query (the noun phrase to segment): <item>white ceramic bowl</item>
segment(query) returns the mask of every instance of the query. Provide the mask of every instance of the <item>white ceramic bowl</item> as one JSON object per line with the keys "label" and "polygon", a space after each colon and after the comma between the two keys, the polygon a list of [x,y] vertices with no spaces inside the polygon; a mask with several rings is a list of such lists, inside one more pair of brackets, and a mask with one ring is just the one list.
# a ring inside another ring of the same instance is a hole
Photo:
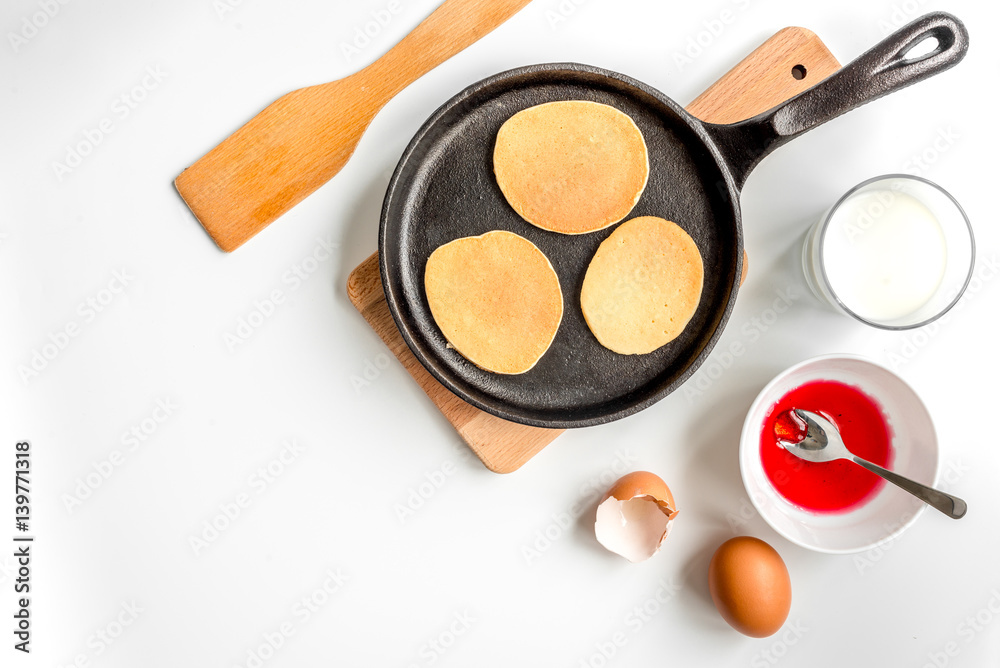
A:
{"label": "white ceramic bowl", "polygon": [[778,532],[792,542],[813,550],[829,553],[852,553],[864,551],[897,536],[916,520],[925,507],[925,503],[886,482],[876,495],[855,508],[837,513],[816,513],[797,507],[776,492],[763,471],[760,456],[760,434],[767,412],[787,392],[807,382],[818,380],[838,381],[859,388],[879,404],[889,424],[892,436],[890,470],[925,484],[933,485],[936,480],[939,459],[938,444],[931,418],[925,406],[912,388],[888,369],[861,357],[846,355],[826,355],[807,360],[785,370],[764,387],[750,408],[742,431],[739,454],[741,474],[750,499],[762,517]]}

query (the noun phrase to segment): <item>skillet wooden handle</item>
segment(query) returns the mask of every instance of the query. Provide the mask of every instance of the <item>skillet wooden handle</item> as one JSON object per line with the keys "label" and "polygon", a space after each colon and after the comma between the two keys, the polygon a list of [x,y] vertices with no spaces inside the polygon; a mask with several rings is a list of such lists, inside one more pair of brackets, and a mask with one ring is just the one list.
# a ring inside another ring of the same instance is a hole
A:
{"label": "skillet wooden handle", "polygon": [[531,0],[447,0],[388,52],[364,70],[384,100],[388,100],[418,78],[489,33],[528,4]]}

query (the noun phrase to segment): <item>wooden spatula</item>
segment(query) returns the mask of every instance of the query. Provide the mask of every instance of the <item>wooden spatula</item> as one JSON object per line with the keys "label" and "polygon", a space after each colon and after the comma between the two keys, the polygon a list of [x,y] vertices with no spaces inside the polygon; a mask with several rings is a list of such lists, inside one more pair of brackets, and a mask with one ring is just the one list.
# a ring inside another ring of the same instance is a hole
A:
{"label": "wooden spatula", "polygon": [[384,56],[354,75],[330,83],[299,89],[278,99],[177,177],[174,185],[196,217],[222,250],[230,253],[334,176],[347,162],[374,116],[391,98],[416,79],[492,31],[531,0],[447,0]]}

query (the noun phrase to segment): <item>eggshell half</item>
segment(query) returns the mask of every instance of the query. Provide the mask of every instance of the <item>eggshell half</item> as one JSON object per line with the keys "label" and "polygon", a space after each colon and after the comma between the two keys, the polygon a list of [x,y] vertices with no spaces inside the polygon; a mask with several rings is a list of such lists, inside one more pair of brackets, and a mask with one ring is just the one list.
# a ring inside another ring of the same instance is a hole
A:
{"label": "eggshell half", "polygon": [[747,636],[759,638],[770,636],[779,630],[787,619],[791,603],[791,584],[787,568],[780,556],[768,543],[756,538],[744,536],[728,540],[717,549],[709,565],[709,587],[712,599],[721,615],[733,628]]}
{"label": "eggshell half", "polygon": [[667,536],[677,512],[672,493],[660,477],[646,471],[638,471],[626,475],[614,484],[598,506],[595,524],[595,534],[601,545],[633,562],[644,561],[658,552]]}

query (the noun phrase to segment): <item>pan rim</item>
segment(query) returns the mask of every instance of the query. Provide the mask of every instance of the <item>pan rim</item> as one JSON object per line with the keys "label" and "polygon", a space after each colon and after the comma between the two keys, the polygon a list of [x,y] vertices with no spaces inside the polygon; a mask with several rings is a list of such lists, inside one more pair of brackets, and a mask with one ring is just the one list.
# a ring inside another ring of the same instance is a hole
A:
{"label": "pan rim", "polygon": [[[739,289],[743,258],[743,230],[738,188],[729,165],[703,122],[693,116],[662,92],[632,77],[599,67],[573,62],[554,62],[529,65],[506,70],[472,83],[447,100],[427,118],[406,146],[391,176],[381,210],[378,243],[380,276],[391,316],[411,353],[432,376],[458,397],[477,408],[502,419],[534,427],[554,429],[580,428],[608,423],[633,415],[653,405],[675,391],[697,371],[711,353],[728,324]],[[406,190],[400,182],[400,176],[427,135],[444,116],[473,96],[490,87],[516,77],[535,74],[555,73],[560,71],[584,73],[612,79],[643,92],[668,106],[699,138],[720,172],[726,190],[718,195],[730,200],[734,218],[732,222],[736,264],[732,282],[727,287],[729,295],[712,332],[706,337],[700,350],[690,356],[684,369],[669,382],[643,398],[609,410],[583,417],[570,418],[550,417],[540,418],[518,410],[511,410],[498,398],[495,403],[484,402],[454,381],[446,365],[433,354],[428,354],[415,338],[409,322],[401,316],[399,302],[405,299],[401,284],[397,285],[386,260],[386,236],[390,209],[399,192]]]}

